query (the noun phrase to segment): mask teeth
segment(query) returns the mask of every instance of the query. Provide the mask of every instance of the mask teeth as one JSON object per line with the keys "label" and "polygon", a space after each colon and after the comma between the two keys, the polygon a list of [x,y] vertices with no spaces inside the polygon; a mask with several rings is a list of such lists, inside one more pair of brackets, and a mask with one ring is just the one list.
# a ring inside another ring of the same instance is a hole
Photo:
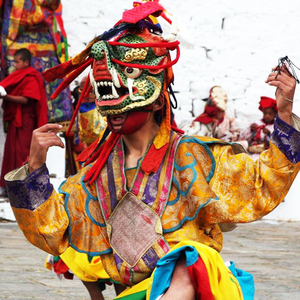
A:
{"label": "mask teeth", "polygon": [[145,100],[145,97],[143,96],[134,96],[133,91],[133,85],[134,79],[130,78],[127,78],[127,84],[129,92],[130,99],[133,101],[141,100]]}
{"label": "mask teeth", "polygon": [[117,75],[116,69],[114,68],[113,67],[110,71],[112,78],[113,83],[115,87],[120,88],[121,88],[121,87],[118,76]]}
{"label": "mask teeth", "polygon": [[107,86],[111,87],[112,91],[112,93],[107,95],[102,95],[102,99],[104,100],[108,99],[112,99],[115,98],[115,99],[119,98],[119,94],[118,94],[116,89],[113,83],[114,82],[106,81],[99,81],[101,82],[96,82],[96,85],[99,87],[103,87],[103,86],[107,87]]}
{"label": "mask teeth", "polygon": [[108,100],[113,99],[113,95],[105,95],[103,96],[102,97],[103,100]]}
{"label": "mask teeth", "polygon": [[95,93],[96,99],[100,100],[101,99],[100,95],[98,91],[97,84],[94,78],[93,74],[93,70],[91,68],[90,73],[90,81],[93,87]]}
{"label": "mask teeth", "polygon": [[112,86],[112,92],[113,98],[119,98],[119,96],[115,87],[113,83],[112,84],[111,88]]}

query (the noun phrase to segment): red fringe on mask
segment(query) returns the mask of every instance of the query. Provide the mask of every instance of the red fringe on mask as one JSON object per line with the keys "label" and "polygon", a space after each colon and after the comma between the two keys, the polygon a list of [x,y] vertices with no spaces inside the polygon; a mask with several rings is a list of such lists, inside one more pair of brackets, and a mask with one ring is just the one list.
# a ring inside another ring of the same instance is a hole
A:
{"label": "red fringe on mask", "polygon": [[73,71],[70,75],[65,78],[55,91],[51,96],[51,98],[52,100],[56,98],[63,90],[69,86],[71,82],[77,78],[89,65],[91,65],[93,58],[89,58],[82,64]]}
{"label": "red fringe on mask", "polygon": [[116,144],[121,135],[115,133],[111,133],[107,141],[101,146],[100,146],[99,150],[95,152],[91,158],[86,163],[86,164],[92,162],[92,160],[96,157],[98,157],[96,161],[89,171],[87,173],[83,181],[86,182],[88,181],[90,184],[94,182],[97,178],[102,168],[106,162],[112,150]]}
{"label": "red fringe on mask", "polygon": [[88,75],[86,80],[84,86],[77,104],[68,128],[66,134],[68,136],[74,123],[76,117],[81,104],[85,96],[90,92],[92,87],[91,86],[89,87],[90,80],[89,79],[89,75]]}

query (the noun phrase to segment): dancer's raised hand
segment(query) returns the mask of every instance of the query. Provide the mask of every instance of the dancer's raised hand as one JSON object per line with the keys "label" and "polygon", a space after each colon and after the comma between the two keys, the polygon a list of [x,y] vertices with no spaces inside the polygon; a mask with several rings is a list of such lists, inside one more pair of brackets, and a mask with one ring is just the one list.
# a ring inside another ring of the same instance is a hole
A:
{"label": "dancer's raised hand", "polygon": [[62,128],[62,125],[49,123],[34,130],[33,132],[30,149],[28,164],[30,173],[42,166],[46,162],[47,154],[48,149],[53,146],[57,146],[63,148],[65,147],[60,137],[57,136],[57,132]]}

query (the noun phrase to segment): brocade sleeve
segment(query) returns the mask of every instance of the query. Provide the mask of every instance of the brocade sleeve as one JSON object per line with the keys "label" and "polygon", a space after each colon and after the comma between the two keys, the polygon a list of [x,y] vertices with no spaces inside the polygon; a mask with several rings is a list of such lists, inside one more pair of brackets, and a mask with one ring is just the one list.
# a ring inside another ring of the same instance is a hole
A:
{"label": "brocade sleeve", "polygon": [[216,166],[214,174],[210,182],[211,187],[218,197],[218,200],[203,209],[200,213],[200,217],[205,223],[240,222],[250,222],[259,219],[273,210],[281,203],[288,192],[300,168],[300,131],[300,122],[299,118],[293,115],[292,127],[277,117],[274,126],[274,131],[271,137],[270,148],[262,153],[257,161],[253,161],[249,155],[242,153],[234,155],[232,147],[228,146],[223,147],[219,145],[215,145],[211,149],[215,159]]}
{"label": "brocade sleeve", "polygon": [[26,165],[9,173],[5,177],[8,194],[13,211],[19,226],[28,240],[33,244],[48,253],[55,255],[61,254],[68,246],[67,232],[66,232],[69,222],[64,206],[64,199],[63,195],[56,193],[50,181],[48,170],[45,165],[29,174],[28,169],[28,165]]}

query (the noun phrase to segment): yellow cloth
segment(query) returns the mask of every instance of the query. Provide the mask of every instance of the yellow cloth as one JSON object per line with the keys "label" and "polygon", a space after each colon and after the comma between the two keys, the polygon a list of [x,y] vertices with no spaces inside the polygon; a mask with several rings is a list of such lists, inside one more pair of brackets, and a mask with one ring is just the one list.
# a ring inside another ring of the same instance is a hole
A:
{"label": "yellow cloth", "polygon": [[78,125],[79,137],[80,141],[84,143],[88,146],[92,144],[96,139],[100,139],[102,136],[106,127],[106,118],[102,117],[100,113],[98,112],[97,107],[94,108],[85,112],[79,112],[78,117]]}
{"label": "yellow cloth", "polygon": [[70,270],[71,269],[74,274],[82,280],[87,282],[91,281],[93,282],[98,280],[99,278],[104,279],[109,279],[109,275],[105,271],[101,259],[98,257],[94,257],[89,264],[85,253],[80,253],[69,247],[64,253],[60,255],[61,259],[65,262],[67,266],[71,266]]}
{"label": "yellow cloth", "polygon": [[[239,284],[237,279],[233,275],[230,271],[225,265],[219,253],[213,249],[203,244],[191,241],[182,241],[173,248],[170,252],[183,246],[192,246],[198,251],[199,255],[204,263],[208,274],[210,285],[211,290],[215,300],[243,300],[243,295]],[[152,288],[153,278],[155,274],[155,269],[150,278],[144,280],[131,288],[128,288],[117,297],[114,299],[117,299],[140,292],[146,290],[147,292],[146,300],[150,299],[151,290]]]}

